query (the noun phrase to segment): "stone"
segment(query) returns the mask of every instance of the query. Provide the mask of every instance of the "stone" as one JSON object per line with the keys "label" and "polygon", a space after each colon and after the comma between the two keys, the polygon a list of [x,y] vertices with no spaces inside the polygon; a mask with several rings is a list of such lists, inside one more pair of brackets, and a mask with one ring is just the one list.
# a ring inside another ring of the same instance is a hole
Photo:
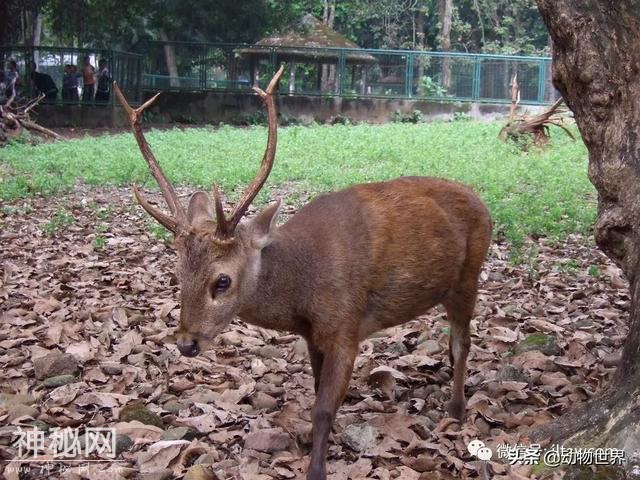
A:
{"label": "stone", "polygon": [[73,375],[66,374],[60,375],[52,377],[46,378],[43,382],[44,387],[58,387],[72,383],[77,382],[77,377]]}
{"label": "stone", "polygon": [[283,354],[282,350],[274,346],[270,345],[266,345],[256,349],[256,354],[264,358],[281,358]]}
{"label": "stone", "polygon": [[434,355],[440,353],[443,349],[437,341],[429,339],[418,345],[417,350],[426,355]]}
{"label": "stone", "polygon": [[403,342],[396,342],[392,344],[387,348],[387,351],[391,353],[399,356],[403,356],[409,354],[408,350],[406,346]]}
{"label": "stone", "polygon": [[180,410],[184,409],[185,407],[180,401],[176,400],[170,400],[166,402],[165,402],[163,406],[163,409],[169,412],[174,414],[178,414]]}
{"label": "stone", "polygon": [[374,427],[363,423],[364,424],[352,424],[347,426],[343,431],[342,438],[343,443],[353,450],[359,452],[363,452],[374,446],[377,440],[379,433]]}
{"label": "stone", "polygon": [[199,456],[195,463],[196,464],[213,464],[218,462],[220,458],[216,455],[218,454],[210,453],[205,453]]}
{"label": "stone", "polygon": [[253,407],[257,409],[263,409],[267,411],[272,411],[278,409],[278,404],[276,399],[266,393],[258,391],[252,396],[250,400]]}
{"label": "stone", "polygon": [[201,464],[197,464],[190,467],[187,471],[182,480],[217,480],[217,476],[214,471],[211,465]]}
{"label": "stone", "polygon": [[101,365],[101,368],[102,372],[108,375],[121,375],[123,371],[123,369],[121,365],[116,363],[106,363]]}
{"label": "stone", "polygon": [[134,443],[132,439],[126,435],[120,434],[116,434],[115,445],[116,455],[120,455],[123,452],[128,450],[132,447]]}
{"label": "stone", "polygon": [[169,469],[164,469],[157,471],[149,472],[141,474],[140,479],[143,480],[169,480],[173,478],[173,471]]}
{"label": "stone", "polygon": [[238,333],[234,331],[224,332],[219,338],[224,345],[233,346],[238,346],[242,345],[242,336]]}
{"label": "stone", "polygon": [[529,335],[517,345],[516,350],[516,354],[522,353],[528,351],[537,350],[548,356],[557,355],[562,355],[562,350],[558,346],[554,337],[553,336],[540,333],[535,333]]}
{"label": "stone", "polygon": [[507,381],[524,382],[528,383],[531,379],[524,371],[522,368],[511,364],[507,364],[498,370],[496,376],[496,380],[503,381]]}
{"label": "stone", "polygon": [[35,407],[21,404],[17,404],[9,408],[8,412],[8,416],[7,420],[10,422],[22,417],[30,417],[36,419],[40,414],[39,410]]}
{"label": "stone", "polygon": [[74,356],[70,354],[62,353],[58,351],[54,351],[46,355],[33,360],[33,364],[36,378],[40,380],[47,378],[66,374],[75,375],[79,372],[78,363]]}
{"label": "stone", "polygon": [[190,427],[174,427],[176,428],[171,428],[165,431],[162,436],[162,440],[194,440],[198,435],[198,431]]}
{"label": "stone", "polygon": [[127,362],[132,365],[135,365],[143,367],[145,364],[146,354],[143,352],[135,354],[131,354],[127,356]]}
{"label": "stone", "polygon": [[148,425],[152,425],[163,429],[164,422],[160,416],[148,410],[147,408],[140,404],[128,404],[120,411],[119,420],[125,422],[136,420]]}
{"label": "stone", "polygon": [[291,441],[289,435],[279,428],[269,428],[251,432],[245,437],[244,447],[246,448],[268,453],[271,453],[288,449]]}
{"label": "stone", "polygon": [[19,404],[24,405],[31,405],[36,403],[36,399],[30,395],[16,394],[0,393],[0,406],[4,406],[8,407]]}
{"label": "stone", "polygon": [[277,374],[272,373],[268,373],[263,376],[262,380],[267,383],[269,383],[277,387],[282,386],[285,380],[284,376]]}

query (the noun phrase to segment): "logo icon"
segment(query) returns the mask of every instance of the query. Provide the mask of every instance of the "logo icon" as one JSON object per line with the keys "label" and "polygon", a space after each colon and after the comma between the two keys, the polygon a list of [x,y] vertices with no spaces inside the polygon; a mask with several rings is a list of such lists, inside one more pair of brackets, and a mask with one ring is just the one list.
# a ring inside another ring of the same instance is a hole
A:
{"label": "logo icon", "polygon": [[474,439],[467,445],[467,449],[471,455],[476,457],[481,460],[487,461],[491,459],[493,454],[492,450],[485,445],[482,441],[478,439]]}

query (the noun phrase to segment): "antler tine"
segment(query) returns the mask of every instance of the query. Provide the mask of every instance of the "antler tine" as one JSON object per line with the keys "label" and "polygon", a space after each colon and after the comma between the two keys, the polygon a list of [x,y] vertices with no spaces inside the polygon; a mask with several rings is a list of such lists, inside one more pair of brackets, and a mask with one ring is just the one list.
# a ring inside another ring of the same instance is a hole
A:
{"label": "antler tine", "polygon": [[117,97],[128,116],[131,127],[141,152],[159,186],[164,197],[174,218],[172,218],[150,205],[143,197],[139,190],[134,185],[134,193],[138,201],[144,209],[160,223],[171,231],[175,233],[180,225],[186,221],[186,215],[184,209],[178,198],[175,190],[166,177],[150,148],[142,131],[140,119],[146,108],[153,104],[160,94],[160,92],[136,109],[132,108],[127,101],[118,86],[117,82],[114,82],[114,90]]}
{"label": "antler tine", "polygon": [[222,204],[221,195],[218,186],[214,184],[213,187],[213,193],[214,203],[216,218],[216,227],[215,236],[219,238],[225,238],[229,236],[228,223],[225,217]]}
{"label": "antler tine", "polygon": [[267,144],[260,168],[255,178],[246,188],[240,200],[235,206],[227,223],[227,232],[232,233],[251,203],[262,187],[268,177],[274,162],[277,142],[277,114],[274,95],[279,80],[284,70],[284,65],[282,65],[270,82],[265,93],[259,87],[254,87],[254,91],[263,99],[267,109],[268,117],[268,137]]}

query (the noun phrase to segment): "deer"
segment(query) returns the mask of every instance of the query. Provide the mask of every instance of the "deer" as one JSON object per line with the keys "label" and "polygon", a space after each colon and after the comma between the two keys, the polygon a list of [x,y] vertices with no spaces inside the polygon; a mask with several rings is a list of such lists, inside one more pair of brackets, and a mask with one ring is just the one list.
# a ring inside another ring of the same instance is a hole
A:
{"label": "deer", "polygon": [[159,94],[133,110],[116,84],[114,90],[127,114],[138,146],[171,212],[167,213],[152,205],[134,184],[134,196],[147,213],[173,233],[177,260],[177,276],[180,282],[180,318],[175,337],[178,351],[189,358],[214,346],[214,340],[235,318],[260,327],[299,334],[307,342],[316,396],[312,412],[312,443],[307,480],[326,479],[326,459],[332,426],[349,384],[361,341],[375,332],[413,320],[437,305],[443,305],[450,325],[449,359],[453,367],[453,387],[448,409],[451,416],[462,421],[465,413],[464,385],[470,342],[470,321],[474,313],[480,272],[492,239],[492,223],[488,209],[472,189],[457,182],[431,177],[401,177],[393,180],[355,185],[340,191],[320,195],[299,209],[285,224],[276,225],[281,205],[280,199],[244,222],[240,220],[267,180],[275,160],[278,119],[274,93],[283,70],[281,66],[264,91],[257,86],[253,88],[265,104],[268,121],[267,145],[257,175],[247,186],[227,217],[219,188],[214,184],[211,195],[202,190],[191,194],[186,210],[153,154],[143,134],[140,119],[144,110],[155,101]]}

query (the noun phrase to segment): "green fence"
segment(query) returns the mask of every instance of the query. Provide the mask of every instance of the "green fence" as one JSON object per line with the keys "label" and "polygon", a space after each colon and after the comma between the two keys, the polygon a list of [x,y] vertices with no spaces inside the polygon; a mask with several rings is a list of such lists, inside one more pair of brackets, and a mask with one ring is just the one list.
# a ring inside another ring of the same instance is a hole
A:
{"label": "green fence", "polygon": [[[46,99],[48,103],[74,104],[79,103],[91,105],[96,105],[96,99],[86,96],[83,100],[83,91],[82,70],[84,58],[88,57],[90,64],[98,71],[98,62],[102,59],[106,60],[111,78],[116,80],[130,102],[134,104],[139,103],[142,98],[142,56],[138,54],[112,50],[84,49],[68,47],[44,47],[0,46],[0,67],[7,74],[10,60],[16,61],[19,80],[17,91],[21,96],[28,97],[34,96],[34,86],[31,80],[31,73],[35,71],[49,75],[57,87],[58,91],[55,99]],[[97,105],[112,104],[115,98],[110,90],[106,95],[97,98]],[[75,72],[70,68],[75,66]]]}
{"label": "green fence", "polygon": [[259,47],[250,45],[170,42],[147,42],[140,46],[144,64],[143,85],[146,90],[233,91],[247,91],[254,83],[264,87],[279,64],[285,63],[285,72],[281,81],[281,93],[351,97],[415,98],[448,101],[498,102],[511,102],[511,78],[516,73],[521,92],[521,104],[546,104],[554,101],[558,96],[550,81],[551,58],[545,57],[508,56],[458,53],[328,48]]}

